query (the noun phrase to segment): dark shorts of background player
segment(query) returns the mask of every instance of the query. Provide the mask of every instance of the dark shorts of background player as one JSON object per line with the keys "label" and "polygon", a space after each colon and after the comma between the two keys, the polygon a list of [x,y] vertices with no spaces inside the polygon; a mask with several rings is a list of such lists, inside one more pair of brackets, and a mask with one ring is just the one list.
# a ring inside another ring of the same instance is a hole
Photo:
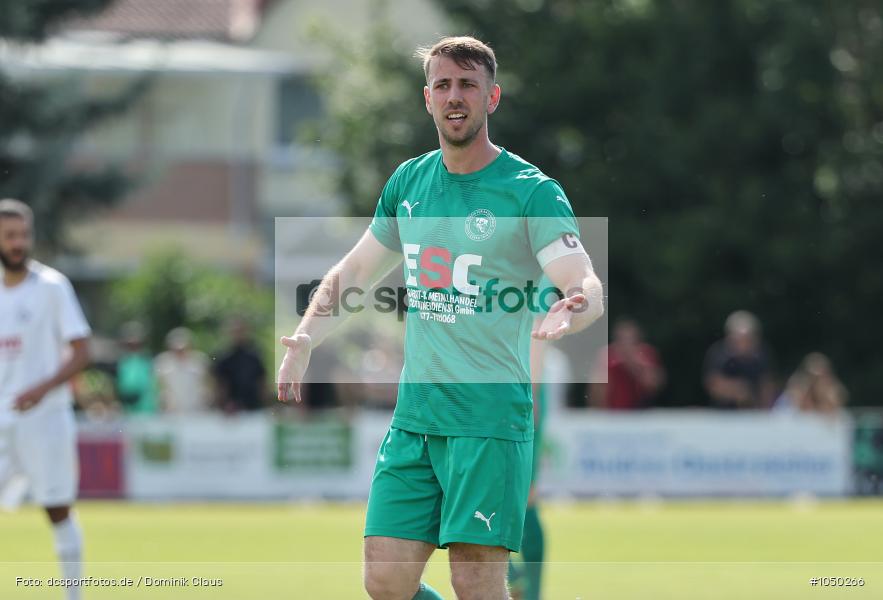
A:
{"label": "dark shorts of background player", "polygon": [[365,536],[383,536],[424,541],[442,548],[456,542],[505,547],[517,553],[520,549],[532,471],[533,443],[490,438],[433,436],[390,428],[379,449],[368,502]]}

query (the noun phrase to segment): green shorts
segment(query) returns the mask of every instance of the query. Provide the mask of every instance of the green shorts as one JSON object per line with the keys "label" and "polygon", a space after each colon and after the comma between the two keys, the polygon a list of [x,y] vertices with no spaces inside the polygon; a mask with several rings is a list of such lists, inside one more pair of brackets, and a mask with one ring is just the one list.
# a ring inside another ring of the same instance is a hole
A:
{"label": "green shorts", "polygon": [[493,438],[453,437],[418,434],[391,427],[379,450],[368,503],[365,536],[384,536],[425,541],[443,548],[456,542],[505,547],[516,552],[520,549],[532,467],[532,441],[520,442]]}

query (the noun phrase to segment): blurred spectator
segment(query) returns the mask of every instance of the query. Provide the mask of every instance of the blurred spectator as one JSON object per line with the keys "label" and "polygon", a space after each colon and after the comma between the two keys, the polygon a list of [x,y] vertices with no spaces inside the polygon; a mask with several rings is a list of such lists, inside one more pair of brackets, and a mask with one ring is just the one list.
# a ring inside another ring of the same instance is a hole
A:
{"label": "blurred spectator", "polygon": [[244,321],[237,319],[231,323],[230,330],[232,345],[221,357],[214,367],[213,373],[218,383],[221,407],[226,412],[251,411],[265,408],[265,381],[267,373],[262,360],[253,343],[248,326]]}
{"label": "blurred spectator", "polygon": [[811,353],[805,357],[799,368],[789,379],[785,390],[775,402],[774,409],[778,410],[808,412],[815,412],[827,414],[836,414],[844,407],[848,399],[848,392],[834,372],[829,359],[821,353]]}
{"label": "blurred spectator", "polygon": [[760,324],[756,317],[748,311],[740,310],[730,314],[725,323],[725,338],[713,344],[706,354],[704,369],[704,386],[710,396],[713,407],[724,409],[754,409],[771,407],[775,392],[769,355],[760,338]]}
{"label": "blurred spectator", "polygon": [[[595,367],[593,381],[590,385],[589,402],[593,407],[611,410],[634,410],[648,407],[665,382],[666,375],[656,350],[642,339],[641,329],[635,321],[628,319],[621,319],[614,326],[612,343],[600,352]],[[608,383],[601,383],[606,379]]]}
{"label": "blurred spectator", "polygon": [[114,390],[114,378],[107,370],[97,366],[93,366],[79,373],[71,380],[75,401],[75,409],[92,421],[112,420],[120,415],[120,406]]}
{"label": "blurred spectator", "polygon": [[207,357],[202,353],[192,349],[192,335],[189,329],[179,327],[170,331],[166,337],[167,351],[157,356],[154,362],[154,369],[159,389],[162,410],[167,413],[194,413],[206,410],[210,407],[210,393],[208,363]]}
{"label": "blurred spectator", "polygon": [[116,366],[119,354],[118,340],[94,335],[89,340],[90,365],[72,378],[71,383],[74,399],[74,408],[79,418],[86,418],[93,421],[112,420],[118,417],[122,411],[116,388]]}
{"label": "blurred spectator", "polygon": [[117,395],[126,413],[155,414],[158,408],[152,359],[144,347],[145,332],[142,323],[132,321],[123,325],[120,334],[121,353],[116,365],[116,385]]}
{"label": "blurred spectator", "polygon": [[334,345],[327,342],[312,350],[310,361],[310,370],[306,373],[302,388],[303,398],[302,409],[311,411],[338,408],[340,404],[335,384],[334,372],[338,363],[337,353]]}

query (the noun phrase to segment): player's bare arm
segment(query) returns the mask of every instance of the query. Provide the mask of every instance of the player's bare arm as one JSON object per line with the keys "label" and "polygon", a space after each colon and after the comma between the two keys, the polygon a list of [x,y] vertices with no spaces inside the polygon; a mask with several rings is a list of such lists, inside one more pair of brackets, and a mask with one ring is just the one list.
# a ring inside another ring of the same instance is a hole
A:
{"label": "player's bare arm", "polygon": [[352,287],[368,291],[402,261],[401,254],[392,251],[379,242],[370,231],[366,231],[350,252],[325,275],[312,298],[301,322],[292,336],[280,338],[287,350],[281,364],[277,379],[277,399],[284,402],[294,399],[297,403],[301,401],[300,385],[307,368],[312,348],[317,346],[348,317],[348,311],[334,311],[340,299],[339,291]]}
{"label": "player's bare arm", "polygon": [[26,411],[40,403],[45,395],[55,388],[66,383],[89,364],[90,360],[88,345],[88,338],[81,338],[70,341],[71,354],[67,361],[63,363],[55,375],[24,391],[15,399],[14,404],[15,410]]}
{"label": "player's bare arm", "polygon": [[588,256],[582,252],[559,257],[546,264],[544,271],[554,285],[564,292],[565,297],[553,304],[545,318],[532,333],[532,338],[553,340],[585,329],[604,314],[602,284],[594,272]]}

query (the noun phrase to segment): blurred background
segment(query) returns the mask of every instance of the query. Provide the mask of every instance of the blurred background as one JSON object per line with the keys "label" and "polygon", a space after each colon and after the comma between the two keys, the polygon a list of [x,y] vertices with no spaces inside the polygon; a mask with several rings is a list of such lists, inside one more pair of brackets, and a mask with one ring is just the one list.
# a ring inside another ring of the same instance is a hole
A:
{"label": "blurred background", "polygon": [[[349,383],[335,384],[335,370],[314,374],[303,407],[274,404],[274,220],[279,217],[369,217],[388,174],[403,160],[437,147],[437,135],[422,105],[423,73],[413,51],[447,34],[474,34],[496,49],[503,100],[490,122],[491,138],[562,182],[578,216],[609,218],[608,349],[581,362],[556,365],[561,383],[552,392],[540,487],[548,497],[782,497],[878,495],[883,489],[883,320],[878,312],[883,291],[883,5],[869,1],[653,0],[324,0],[0,0],[0,197],[19,197],[36,211],[37,257],[71,277],[94,331],[94,366],[76,380],[83,497],[145,499],[365,499],[375,453],[394,404],[395,386],[353,385],[351,373],[396,370],[396,341],[365,334],[321,349],[348,370]],[[608,384],[564,384],[593,378],[565,373],[606,371]],[[346,249],[330,246],[308,260],[332,261]]]}

